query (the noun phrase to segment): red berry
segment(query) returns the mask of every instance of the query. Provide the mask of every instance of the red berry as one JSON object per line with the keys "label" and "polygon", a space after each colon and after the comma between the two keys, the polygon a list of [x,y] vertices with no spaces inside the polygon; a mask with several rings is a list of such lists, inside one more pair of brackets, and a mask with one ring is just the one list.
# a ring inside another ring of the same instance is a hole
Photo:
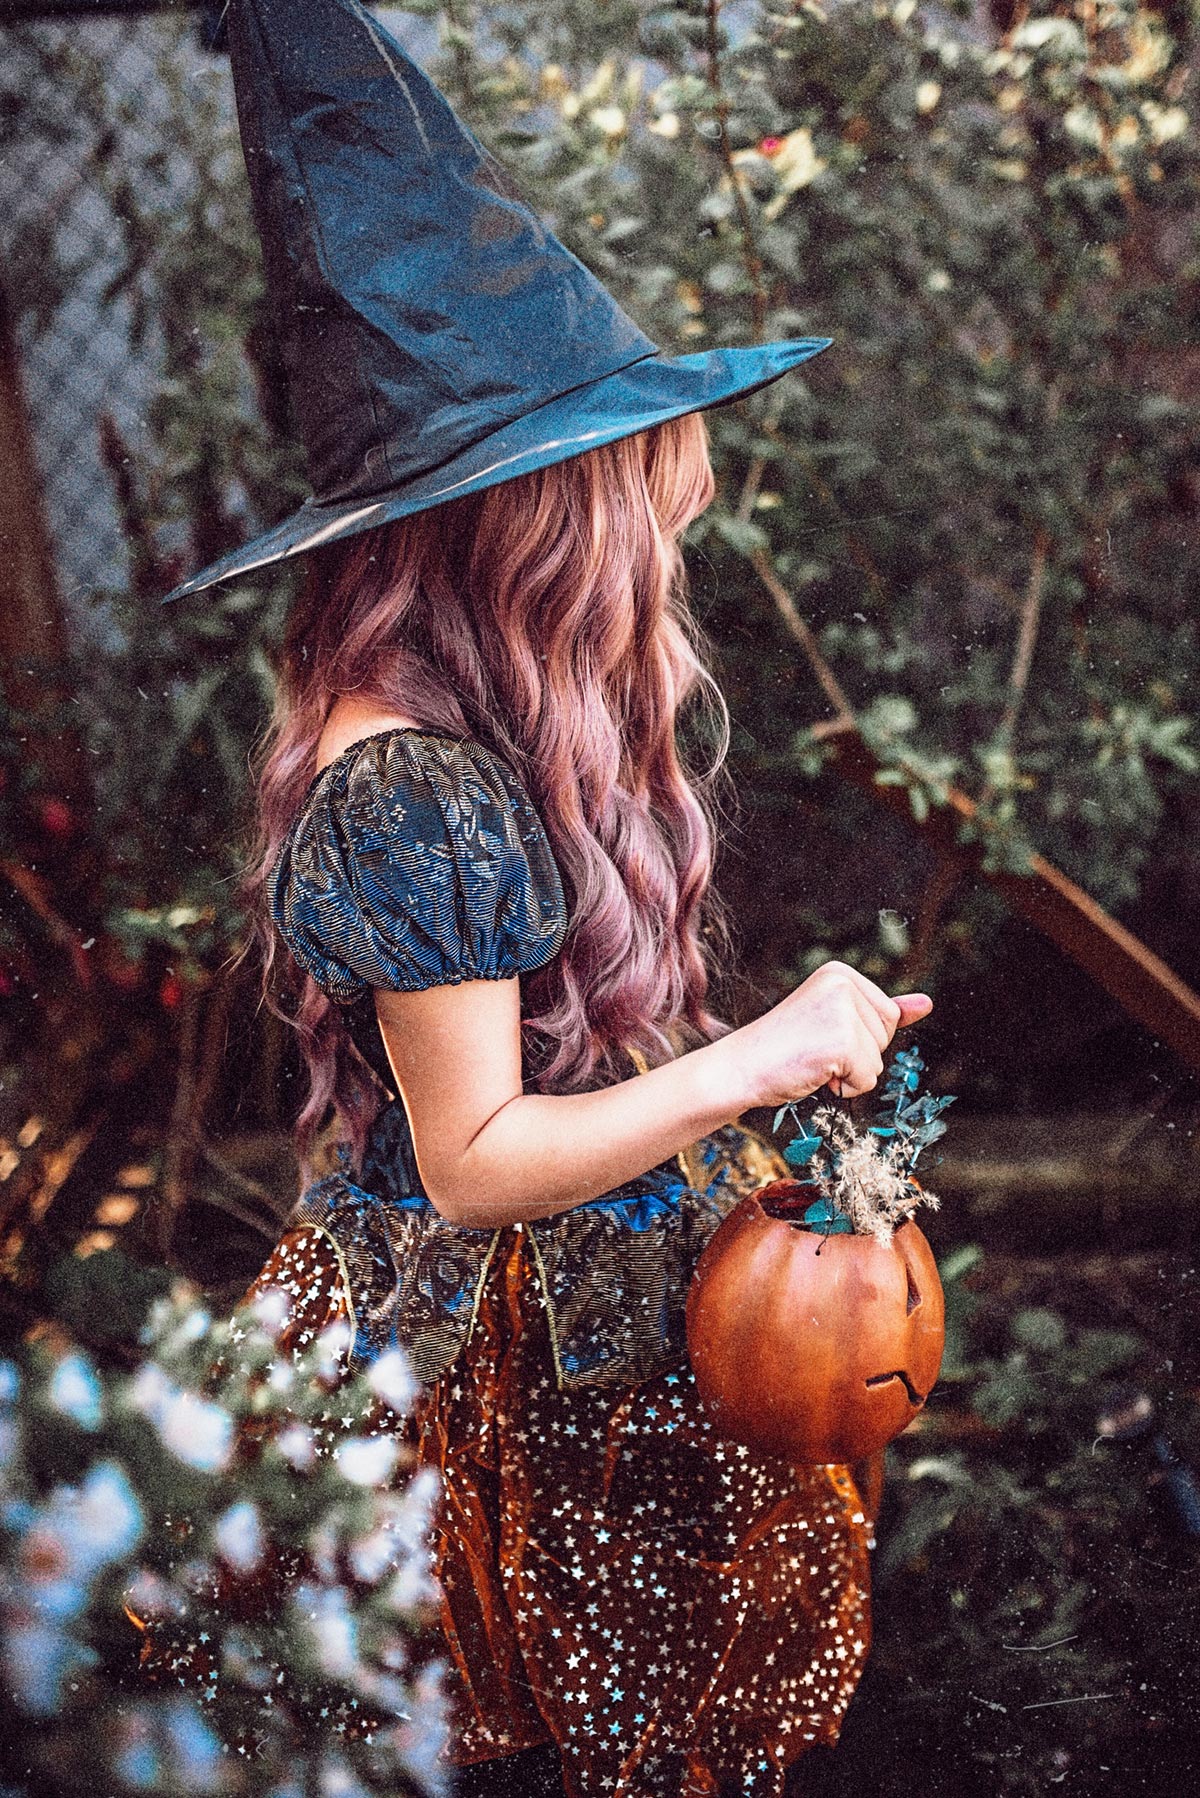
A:
{"label": "red berry", "polygon": [[184,986],[178,976],[173,973],[168,973],[161,982],[159,989],[159,1000],[164,1009],[172,1010],[178,1007],[184,995]]}
{"label": "red berry", "polygon": [[54,837],[63,838],[71,834],[75,826],[74,814],[71,809],[63,800],[56,798],[48,798],[42,802],[40,813],[42,827],[47,834]]}
{"label": "red berry", "polygon": [[774,157],[783,148],[783,139],[773,136],[767,136],[760,141],[759,148],[760,153],[767,157]]}

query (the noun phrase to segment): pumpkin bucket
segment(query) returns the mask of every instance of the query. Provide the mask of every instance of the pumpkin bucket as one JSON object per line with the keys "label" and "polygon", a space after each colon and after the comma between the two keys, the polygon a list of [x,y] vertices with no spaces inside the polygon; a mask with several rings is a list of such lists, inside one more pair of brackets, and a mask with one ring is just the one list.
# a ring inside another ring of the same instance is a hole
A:
{"label": "pumpkin bucket", "polygon": [[687,1341],[699,1392],[718,1429],[737,1442],[800,1463],[855,1462],[875,1454],[916,1416],[936,1382],[944,1346],[944,1298],[934,1256],[922,1231],[911,1220],[901,1223],[886,1246],[871,1235],[820,1233],[797,1223],[812,1189],[784,1179],[745,1197],[719,1226],[699,1260],[687,1301]]}

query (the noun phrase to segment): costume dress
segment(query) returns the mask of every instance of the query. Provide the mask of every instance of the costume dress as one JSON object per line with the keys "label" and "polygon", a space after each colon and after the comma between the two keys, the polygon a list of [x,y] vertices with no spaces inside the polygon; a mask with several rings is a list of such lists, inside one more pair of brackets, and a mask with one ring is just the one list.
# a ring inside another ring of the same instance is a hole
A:
{"label": "costume dress", "polygon": [[[868,1522],[848,1468],[789,1466],[719,1438],[703,1412],[685,1356],[686,1289],[702,1245],[740,1195],[785,1171],[772,1150],[730,1125],[614,1192],[547,1220],[490,1231],[452,1225],[424,1197],[403,1106],[394,1099],[376,1121],[361,1168],[328,1176],[306,1191],[256,1284],[288,1293],[293,1341],[341,1316],[353,1323],[352,1359],[361,1365],[398,1344],[405,1347],[423,1388],[408,1426],[420,1459],[440,1471],[442,1496],[434,1546],[455,1720],[449,1758],[464,1765],[555,1742],[569,1798],[679,1798],[731,1789],[763,1798],[782,1793],[784,1769],[813,1744],[834,1742],[868,1650]],[[414,991],[445,983],[519,976],[551,961],[568,928],[561,884],[540,819],[516,777],[480,742],[401,728],[353,744],[312,782],[272,874],[273,914],[291,953],[344,1010],[356,1046],[391,1088],[392,1080],[375,1021],[372,987]]]}

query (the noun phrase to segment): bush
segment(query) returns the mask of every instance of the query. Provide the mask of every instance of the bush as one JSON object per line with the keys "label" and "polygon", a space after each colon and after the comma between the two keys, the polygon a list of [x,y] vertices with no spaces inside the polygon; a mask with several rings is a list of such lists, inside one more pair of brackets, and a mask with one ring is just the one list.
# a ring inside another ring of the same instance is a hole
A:
{"label": "bush", "polygon": [[6,1793],[95,1793],[98,1775],[109,1793],[219,1794],[306,1798],[311,1793],[414,1795],[443,1789],[436,1762],[443,1730],[427,1534],[436,1478],[414,1470],[400,1438],[413,1384],[399,1355],[375,1362],[367,1375],[345,1378],[345,1327],[334,1325],[306,1347],[281,1346],[282,1294],[275,1291],[218,1325],[183,1288],[154,1306],[142,1363],[132,1373],[103,1372],[77,1348],[0,1364],[0,1663],[10,1708],[0,1761]]}

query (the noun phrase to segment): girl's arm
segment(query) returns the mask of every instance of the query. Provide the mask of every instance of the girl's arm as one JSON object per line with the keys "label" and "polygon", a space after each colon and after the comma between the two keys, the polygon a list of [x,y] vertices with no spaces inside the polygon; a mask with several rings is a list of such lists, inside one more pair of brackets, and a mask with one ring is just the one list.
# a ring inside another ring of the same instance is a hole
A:
{"label": "girl's arm", "polygon": [[774,1106],[809,1095],[826,1083],[847,1098],[873,1088],[882,1070],[882,1056],[896,1029],[928,1014],[932,1002],[920,993],[894,999],[847,965],[831,962],[820,969],[771,1011],[735,1032],[653,1070],[594,1092],[552,1097],[522,1092],[518,980],[481,980],[408,994],[377,990],[376,1005],[383,1037],[409,1119],[421,1178],[431,1202],[447,1219],[466,1226],[491,1227],[554,1216],[635,1178],[755,1105]]}

